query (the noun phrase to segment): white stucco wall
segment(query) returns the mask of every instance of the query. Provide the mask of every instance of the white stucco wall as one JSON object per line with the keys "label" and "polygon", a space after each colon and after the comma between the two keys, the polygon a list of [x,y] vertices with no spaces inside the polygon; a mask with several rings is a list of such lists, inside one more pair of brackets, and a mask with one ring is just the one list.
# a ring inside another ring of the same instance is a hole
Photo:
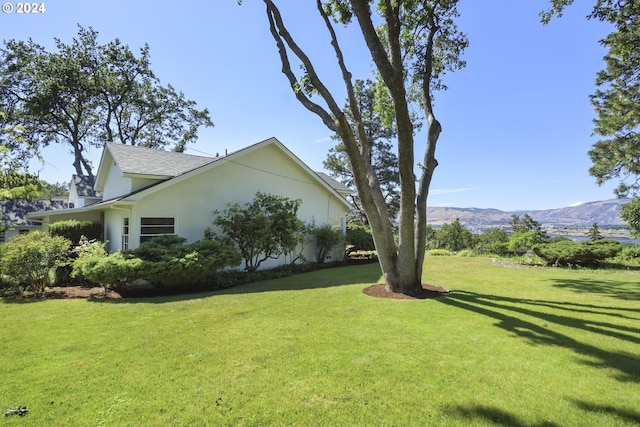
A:
{"label": "white stucco wall", "polygon": [[107,177],[105,183],[104,188],[100,189],[103,193],[103,200],[107,200],[119,196],[130,193],[132,190],[131,183],[131,179],[123,176],[120,168],[112,162],[109,165],[109,169],[107,173]]}
{"label": "white stucco wall", "polygon": [[[329,223],[340,228],[346,215],[345,207],[340,200],[330,193],[276,147],[268,145],[231,161],[220,159],[216,166],[185,180],[176,179],[174,184],[140,198],[131,210],[130,225],[130,248],[138,247],[139,225],[141,217],[174,217],[176,221],[176,233],[191,242],[202,239],[206,228],[212,225],[213,216],[212,212],[216,209],[223,210],[228,203],[247,203],[253,199],[257,191],[303,200],[298,213],[299,218],[307,223],[314,221],[318,225]],[[116,230],[121,233],[122,212],[114,212],[108,211],[105,215],[105,227],[109,230],[110,250],[119,249],[120,235],[116,236]],[[308,260],[313,260],[310,244],[306,244]],[[272,267],[283,262],[273,261],[262,265],[266,267]],[[344,251],[338,250],[337,255]]]}

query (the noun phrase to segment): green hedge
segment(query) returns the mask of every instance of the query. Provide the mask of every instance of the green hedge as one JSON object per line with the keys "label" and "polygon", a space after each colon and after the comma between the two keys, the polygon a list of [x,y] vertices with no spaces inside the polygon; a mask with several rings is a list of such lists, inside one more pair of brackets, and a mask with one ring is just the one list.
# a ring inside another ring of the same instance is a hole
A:
{"label": "green hedge", "polygon": [[550,243],[537,245],[533,247],[533,252],[547,263],[547,265],[568,266],[595,266],[606,259],[614,257],[622,250],[622,246],[619,242],[611,240],[603,240],[578,242],[570,240],[563,240]]}
{"label": "green hedge", "polygon": [[103,241],[103,226],[101,222],[97,221],[81,221],[73,219],[70,220],[60,221],[49,224],[48,229],[50,236],[61,236],[71,241],[72,245],[75,246],[79,245],[82,236],[89,240],[94,240]]}
{"label": "green hedge", "polygon": [[74,265],[74,271],[92,282],[101,284],[106,288],[122,288],[140,279],[145,280],[155,285],[186,286],[204,281],[217,270],[229,266],[239,265],[241,261],[241,254],[229,241],[221,239],[203,240],[184,245],[186,239],[176,236],[160,236],[143,243],[135,250],[118,252],[107,256],[101,254],[99,250],[89,250],[82,252]]}
{"label": "green hedge", "polygon": [[349,247],[347,253],[361,251],[370,251],[375,250],[375,244],[370,229],[364,226],[350,224],[347,226],[346,237],[346,242]]}

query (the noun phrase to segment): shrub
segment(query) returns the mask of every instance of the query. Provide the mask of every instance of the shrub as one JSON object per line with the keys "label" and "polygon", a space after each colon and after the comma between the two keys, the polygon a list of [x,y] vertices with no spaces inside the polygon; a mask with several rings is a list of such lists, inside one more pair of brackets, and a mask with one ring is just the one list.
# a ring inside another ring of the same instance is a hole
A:
{"label": "shrub", "polygon": [[123,287],[139,279],[144,279],[156,285],[174,285],[185,286],[195,284],[206,280],[208,276],[217,270],[227,266],[238,265],[241,261],[241,254],[228,240],[220,239],[203,240],[188,244],[184,244],[185,239],[177,236],[159,236],[142,243],[139,248],[129,251],[117,252],[106,257],[97,248],[89,249],[79,256],[77,271],[82,276],[91,281],[100,284],[106,288]]}
{"label": "shrub", "polygon": [[73,246],[80,245],[82,236],[89,240],[103,240],[103,225],[98,221],[81,221],[73,219],[69,220],[61,221],[49,224],[48,231],[51,236],[61,236],[69,240]]}
{"label": "shrub", "polygon": [[34,231],[14,238],[0,247],[0,270],[19,284],[24,284],[37,295],[41,294],[49,283],[51,270],[65,265],[70,246],[70,241],[60,236],[50,236],[39,231]]}
{"label": "shrub", "polygon": [[456,256],[461,257],[472,257],[476,255],[475,251],[472,249],[465,249],[456,253]]}
{"label": "shrub", "polygon": [[311,225],[308,232],[310,237],[314,244],[315,260],[318,264],[322,264],[325,260],[331,251],[343,242],[343,239],[341,230],[333,228],[330,224],[326,224],[318,227]]}
{"label": "shrub", "polygon": [[594,266],[606,259],[614,257],[622,250],[622,246],[619,242],[611,240],[602,240],[577,242],[569,240],[563,240],[550,243],[537,245],[533,247],[533,252],[547,263],[547,265],[570,266],[574,265],[579,266]]}
{"label": "shrub", "polygon": [[86,278],[85,272],[90,266],[94,265],[102,259],[108,256],[108,253],[103,242],[83,238],[78,246],[75,247],[72,251],[76,258],[71,262],[72,269],[70,275],[73,278],[80,280],[86,280],[94,282],[87,277]]}
{"label": "shrub", "polygon": [[375,250],[375,244],[371,232],[369,228],[361,225],[351,224],[347,226],[346,237],[346,243],[349,247],[346,254],[359,251],[371,251]]}
{"label": "shrub", "polygon": [[620,259],[624,261],[640,261],[640,245],[632,244],[625,244],[620,252],[617,256]]}
{"label": "shrub", "polygon": [[453,253],[446,249],[432,249],[430,250],[426,251],[427,255],[434,256],[449,256],[453,255]]}

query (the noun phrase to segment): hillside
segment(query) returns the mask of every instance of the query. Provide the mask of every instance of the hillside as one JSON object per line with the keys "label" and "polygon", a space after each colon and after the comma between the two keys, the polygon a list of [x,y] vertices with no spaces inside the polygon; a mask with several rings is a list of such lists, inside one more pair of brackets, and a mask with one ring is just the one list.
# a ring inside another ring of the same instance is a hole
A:
{"label": "hillside", "polygon": [[585,203],[580,205],[548,210],[521,211],[507,212],[495,209],[441,207],[428,207],[427,220],[429,225],[436,226],[453,222],[457,217],[465,227],[476,228],[482,228],[504,226],[508,226],[512,215],[516,214],[521,216],[527,213],[535,220],[547,227],[589,227],[596,222],[600,227],[622,226],[626,224],[620,217],[620,207],[629,200],[613,199],[608,200]]}

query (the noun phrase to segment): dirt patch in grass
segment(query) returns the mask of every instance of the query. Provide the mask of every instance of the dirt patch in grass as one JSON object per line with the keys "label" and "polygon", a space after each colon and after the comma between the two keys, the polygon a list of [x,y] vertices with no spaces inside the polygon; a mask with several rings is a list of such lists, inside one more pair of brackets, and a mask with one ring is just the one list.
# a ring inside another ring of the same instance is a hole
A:
{"label": "dirt patch in grass", "polygon": [[387,292],[386,288],[384,284],[378,284],[366,288],[362,291],[367,295],[373,297],[406,300],[412,300],[431,299],[446,296],[450,291],[440,286],[425,284],[422,285],[422,289],[414,294],[410,295],[394,292]]}

